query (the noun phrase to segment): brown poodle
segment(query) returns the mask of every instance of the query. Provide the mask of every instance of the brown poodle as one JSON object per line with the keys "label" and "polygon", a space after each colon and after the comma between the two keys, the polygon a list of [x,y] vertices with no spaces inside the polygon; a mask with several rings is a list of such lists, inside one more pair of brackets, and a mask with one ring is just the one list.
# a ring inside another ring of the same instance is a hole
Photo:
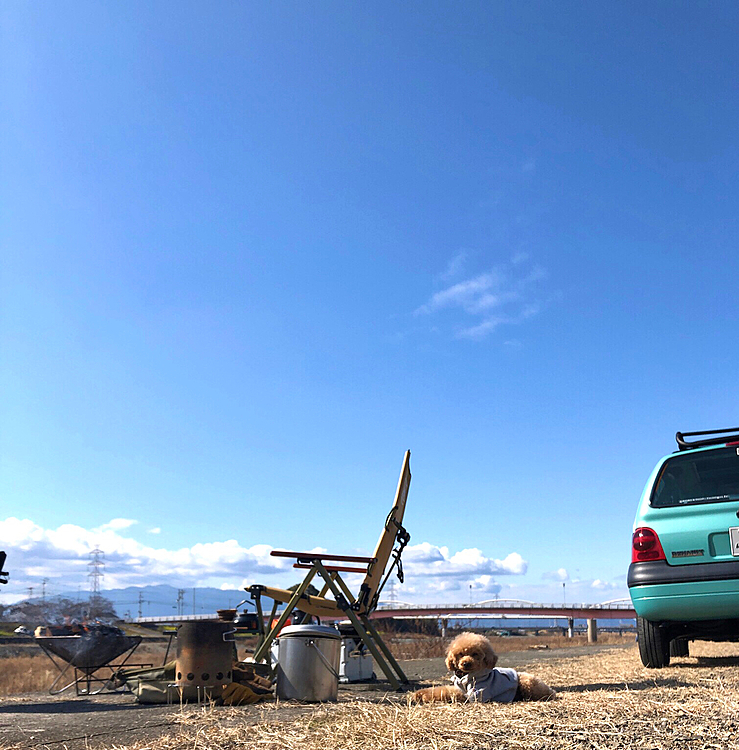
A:
{"label": "brown poodle", "polygon": [[483,702],[493,701],[507,703],[519,700],[546,700],[555,696],[555,691],[544,683],[541,679],[525,672],[517,672],[513,669],[495,668],[498,659],[489,640],[481,635],[465,632],[453,640],[448,649],[446,659],[446,667],[454,674],[451,685],[421,689],[412,695],[412,701],[421,703],[432,702],[474,701]]}

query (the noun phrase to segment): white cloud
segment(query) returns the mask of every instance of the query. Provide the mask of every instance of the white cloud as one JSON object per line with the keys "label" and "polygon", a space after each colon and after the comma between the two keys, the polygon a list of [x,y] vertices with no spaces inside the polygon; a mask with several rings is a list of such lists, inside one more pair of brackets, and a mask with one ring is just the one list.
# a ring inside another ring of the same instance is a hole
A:
{"label": "white cloud", "polygon": [[426,588],[430,593],[440,593],[457,592],[461,591],[461,586],[459,581],[453,580],[433,580],[429,582]]}
{"label": "white cloud", "polygon": [[469,578],[447,578],[431,579],[425,583],[424,593],[433,600],[434,596],[445,595],[445,599],[435,603],[458,603],[472,601],[478,602],[497,597],[502,588],[501,584],[497,582],[493,576],[488,574]]}
{"label": "white cloud", "polygon": [[448,548],[435,546],[427,543],[407,547],[403,557],[405,568],[409,575],[420,576],[468,578],[481,575],[519,575],[525,573],[528,564],[517,552],[510,553],[503,559],[488,558],[477,548],[466,549],[450,555]]}
{"label": "white cloud", "polygon": [[[122,524],[116,519],[93,530],[70,523],[48,530],[30,520],[12,517],[0,521],[0,547],[9,553],[7,568],[11,573],[10,583],[0,591],[0,601],[7,604],[25,598],[31,585],[38,595],[42,578],[49,578],[46,594],[88,588],[90,552],[97,545],[105,552],[104,588],[121,588],[132,585],[167,583],[175,587],[209,586],[225,589],[242,589],[253,582],[284,586],[300,580],[289,559],[271,557],[272,546],[265,543],[244,547],[235,539],[220,540],[174,549],[142,542],[121,533],[131,529],[135,524]],[[542,602],[561,602],[565,594],[567,602],[597,602],[629,596],[624,576],[612,578],[574,575],[564,566],[548,572],[535,582],[526,580],[527,563],[518,552],[511,552],[498,558],[489,556],[477,548],[455,550],[425,542],[407,547],[403,555],[406,582],[397,588],[397,598],[404,601],[447,603],[510,597]],[[355,591],[362,576],[350,575],[345,579]]]}
{"label": "white cloud", "polygon": [[484,575],[475,579],[471,582],[470,587],[474,593],[492,594],[496,595],[501,591],[502,587],[498,582],[494,580],[492,576]]}
{"label": "white cloud", "polygon": [[174,585],[220,586],[225,580],[274,575],[290,569],[291,561],[270,557],[271,546],[264,544],[243,547],[234,539],[200,544],[173,550],[151,546],[121,535],[114,528],[129,528],[115,520],[90,531],[74,524],[65,524],[55,529],[45,529],[29,520],[11,517],[0,521],[0,548],[8,551],[12,588],[32,586],[41,577],[48,577],[52,586],[73,588],[81,584],[86,587],[90,551],[97,546],[104,551],[104,588],[112,588],[146,584],[167,583]]}
{"label": "white cloud", "polygon": [[[547,278],[547,271],[541,266],[530,262],[528,254],[519,252],[514,255],[509,262],[457,282],[433,293],[427,301],[415,310],[415,316],[436,317],[442,316],[451,321],[459,338],[483,339],[502,325],[519,325],[539,314],[544,307],[557,297],[551,294],[543,300],[540,288]],[[449,264],[446,271],[438,277],[447,282],[451,277],[450,269],[462,270],[459,253]],[[470,325],[470,317],[475,322]]]}
{"label": "white cloud", "polygon": [[415,545],[411,545],[407,547],[403,555],[403,560],[408,564],[412,563],[419,565],[423,563],[432,563],[442,561],[449,558],[448,548],[434,546],[427,542],[423,542]]}
{"label": "white cloud", "polygon": [[553,571],[546,572],[542,574],[542,579],[548,580],[563,581],[569,581],[570,577],[568,571],[563,567]]}
{"label": "white cloud", "polygon": [[[104,588],[121,588],[134,585],[167,583],[175,587],[210,586],[218,588],[242,588],[252,582],[283,586],[296,581],[291,559],[270,557],[273,546],[259,543],[246,548],[234,539],[198,543],[190,547],[170,549],[141,542],[119,532],[134,525],[115,519],[92,530],[73,524],[64,524],[54,529],[46,529],[30,520],[11,517],[0,521],[0,548],[8,551],[11,582],[1,593],[4,602],[23,598],[30,586],[38,587],[42,578],[49,578],[49,590],[87,589],[91,549],[98,547],[104,551]],[[406,548],[403,559],[407,583],[397,591],[400,597],[413,596],[428,601],[438,592],[465,592],[471,583],[475,591],[497,593],[496,576],[520,575],[526,572],[527,564],[520,554],[512,552],[501,559],[489,557],[475,547],[452,552],[446,547],[423,542]],[[351,587],[357,587],[362,575],[349,575],[346,580]],[[313,548],[312,552],[324,552],[323,548]]]}
{"label": "white cloud", "polygon": [[458,334],[458,337],[474,339],[482,339],[492,332],[502,324],[508,322],[506,318],[500,317],[492,317],[477,325],[467,328],[462,329]]}
{"label": "white cloud", "polygon": [[622,588],[623,584],[615,581],[604,581],[600,579],[594,579],[590,584],[592,588],[601,591],[616,591]]}
{"label": "white cloud", "polygon": [[161,528],[159,527],[154,527],[147,530],[147,533],[154,534],[160,534],[161,532]]}
{"label": "white cloud", "polygon": [[607,601],[630,598],[624,574],[611,579],[573,576],[571,572],[564,568],[559,569],[542,574],[540,583],[522,579],[509,579],[502,582],[500,598],[522,599],[542,603],[562,603],[564,599],[568,604],[581,603],[601,603]]}
{"label": "white cloud", "polygon": [[115,518],[105,524],[101,525],[98,529],[100,531],[119,531],[130,527],[138,523],[136,520],[123,518]]}
{"label": "white cloud", "polygon": [[434,294],[426,304],[417,309],[417,314],[427,314],[446,307],[459,306],[466,308],[474,307],[479,297],[501,282],[496,272],[489,272],[455,284]]}
{"label": "white cloud", "polygon": [[448,263],[446,269],[438,276],[442,280],[449,280],[459,275],[463,269],[468,257],[467,251],[461,250],[452,257]]}

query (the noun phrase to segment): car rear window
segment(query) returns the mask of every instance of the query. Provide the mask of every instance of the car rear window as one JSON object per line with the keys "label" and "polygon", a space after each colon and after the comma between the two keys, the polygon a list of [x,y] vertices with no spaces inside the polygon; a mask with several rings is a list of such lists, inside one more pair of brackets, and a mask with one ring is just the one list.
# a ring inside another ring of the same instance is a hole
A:
{"label": "car rear window", "polygon": [[724,502],[732,500],[739,500],[739,449],[732,447],[707,451],[693,452],[675,456],[667,460],[663,466],[654,487],[650,501],[652,507],[671,507],[696,504]]}

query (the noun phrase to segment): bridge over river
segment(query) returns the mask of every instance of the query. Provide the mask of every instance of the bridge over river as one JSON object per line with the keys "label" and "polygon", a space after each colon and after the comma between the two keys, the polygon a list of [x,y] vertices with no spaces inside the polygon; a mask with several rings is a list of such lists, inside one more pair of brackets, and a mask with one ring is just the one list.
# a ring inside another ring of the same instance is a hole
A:
{"label": "bridge over river", "polygon": [[[583,603],[562,604],[542,603],[513,599],[497,599],[467,604],[424,604],[401,602],[382,602],[371,615],[372,619],[389,618],[424,618],[445,620],[450,619],[487,619],[493,617],[512,617],[524,619],[544,618],[559,618],[567,620],[570,624],[576,619],[593,620],[621,620],[636,619],[636,614],[629,599],[614,600],[597,604]],[[143,624],[150,623],[173,623],[197,620],[216,620],[218,615],[214,614],[176,615],[136,618],[131,621]]]}
{"label": "bridge over river", "polygon": [[636,619],[636,614],[629,599],[614,600],[598,604],[580,603],[565,604],[541,603],[515,599],[496,599],[470,604],[421,604],[401,602],[389,602],[381,603],[371,616],[375,618],[392,617],[425,617],[458,619],[463,618],[477,619],[492,615],[521,618],[549,618],[611,620]]}

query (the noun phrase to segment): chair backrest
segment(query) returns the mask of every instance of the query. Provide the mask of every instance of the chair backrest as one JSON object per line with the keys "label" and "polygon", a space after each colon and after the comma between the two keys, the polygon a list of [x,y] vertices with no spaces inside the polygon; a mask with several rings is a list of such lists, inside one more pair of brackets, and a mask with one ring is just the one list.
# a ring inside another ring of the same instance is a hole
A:
{"label": "chair backrest", "polygon": [[374,605],[373,600],[380,584],[391,554],[399,528],[402,524],[411,479],[410,464],[410,450],[405,453],[398,484],[393,504],[372,556],[376,560],[369,565],[365,578],[360,588],[358,602],[362,608],[367,609]]}

